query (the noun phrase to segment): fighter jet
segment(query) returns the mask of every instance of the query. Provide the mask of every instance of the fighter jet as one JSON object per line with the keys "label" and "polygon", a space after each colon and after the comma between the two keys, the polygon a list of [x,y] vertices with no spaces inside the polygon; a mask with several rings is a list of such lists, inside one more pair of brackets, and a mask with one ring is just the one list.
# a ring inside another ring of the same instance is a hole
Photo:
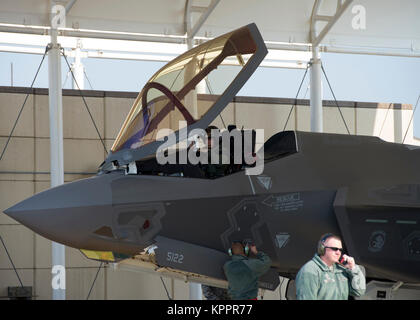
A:
{"label": "fighter jet", "polygon": [[[268,52],[255,24],[251,24],[195,47],[162,67],[146,84],[135,101],[105,161],[100,166],[96,176],[62,185],[37,194],[5,210],[6,214],[46,238],[81,250],[88,256],[101,260],[117,261],[135,255],[152,245],[155,249],[157,264],[224,280],[222,266],[229,258],[227,253],[232,241],[248,239],[272,258],[270,273],[259,283],[262,288],[276,289],[279,275],[293,279],[302,265],[313,257],[320,235],[329,232],[342,236],[346,253],[365,267],[367,278],[420,283],[420,150],[414,146],[386,142],[377,137],[292,131],[281,131],[268,138],[259,149],[254,131],[230,125],[222,131],[243,140],[250,131],[254,163],[247,163],[245,151],[238,161],[222,164],[222,173],[210,175],[206,162],[181,161],[185,132],[207,128],[221,113],[256,69]],[[196,86],[211,79],[213,73],[227,64],[236,65],[238,70],[226,86],[215,100],[205,104],[194,104]],[[168,156],[172,147],[177,163],[160,164],[157,154],[166,147],[161,155]],[[257,168],[257,159],[262,159],[263,169],[258,175],[246,171]],[[190,151],[192,142],[187,139],[184,145]],[[167,136],[161,133],[169,128]]]}

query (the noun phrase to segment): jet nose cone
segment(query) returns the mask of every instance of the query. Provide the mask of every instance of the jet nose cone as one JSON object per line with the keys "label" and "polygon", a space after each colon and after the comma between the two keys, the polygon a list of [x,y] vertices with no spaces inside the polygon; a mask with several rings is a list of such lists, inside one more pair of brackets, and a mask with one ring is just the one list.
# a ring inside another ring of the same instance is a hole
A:
{"label": "jet nose cone", "polygon": [[5,214],[14,219],[20,222],[19,219],[20,214],[19,214],[21,211],[18,205],[19,204],[20,205],[23,201],[19,203],[18,204],[13,206],[3,211]]}
{"label": "jet nose cone", "polygon": [[24,225],[28,225],[25,223],[27,214],[31,211],[32,211],[32,200],[31,202],[32,197],[22,201],[3,211],[4,213],[15,220]]}
{"label": "jet nose cone", "polygon": [[78,247],[83,245],[83,240],[97,227],[98,219],[97,213],[102,213],[99,217],[99,224],[103,218],[105,224],[109,223],[109,214],[112,209],[112,198],[110,185],[107,180],[99,177],[94,177],[73,182],[58,186],[40,193],[20,202],[4,211],[4,213],[37,233],[51,240],[74,247]]}

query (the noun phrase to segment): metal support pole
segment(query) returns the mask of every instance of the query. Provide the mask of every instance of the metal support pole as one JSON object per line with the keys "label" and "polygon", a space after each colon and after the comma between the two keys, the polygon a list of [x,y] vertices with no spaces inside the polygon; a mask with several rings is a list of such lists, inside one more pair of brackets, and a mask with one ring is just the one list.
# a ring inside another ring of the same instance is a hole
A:
{"label": "metal support pole", "polygon": [[74,78],[72,82],[72,88],[77,90],[78,89],[82,90],[83,88],[84,90],[84,67],[82,63],[81,62],[81,44],[80,40],[78,40],[76,49],[75,50],[75,60],[71,67],[74,75]]}
{"label": "metal support pole", "polygon": [[202,290],[201,285],[202,284],[198,283],[189,282],[189,300],[202,300]]}
{"label": "metal support pole", "polygon": [[310,94],[310,107],[311,129],[312,132],[323,132],[323,120],[322,97],[322,84],[321,77],[322,73],[321,64],[321,60],[319,57],[319,47],[313,47],[312,53],[313,55],[311,61]]}
{"label": "metal support pole", "polygon": [[[60,46],[57,42],[57,29],[51,28],[51,42],[49,45],[48,57],[49,65],[49,106],[50,130],[50,155],[51,177],[51,187],[55,187],[64,183],[63,147],[63,130],[62,107],[61,67],[60,50]],[[53,270],[65,270],[65,246],[52,241],[52,264]],[[52,296],[53,300],[65,300],[65,273],[63,274],[53,274],[52,284],[54,284],[54,277],[59,277],[60,281],[55,283],[59,283],[59,287],[53,285]]]}

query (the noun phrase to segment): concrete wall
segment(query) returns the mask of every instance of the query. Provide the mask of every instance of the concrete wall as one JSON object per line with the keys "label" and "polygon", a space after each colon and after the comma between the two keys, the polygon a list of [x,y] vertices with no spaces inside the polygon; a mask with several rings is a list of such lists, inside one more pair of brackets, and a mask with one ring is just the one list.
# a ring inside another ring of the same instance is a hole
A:
{"label": "concrete wall", "polygon": [[[33,287],[33,293],[36,299],[51,299],[51,241],[39,236],[1,212],[8,207],[34,194],[49,188],[50,182],[48,89],[38,89],[0,87],[0,150],[2,151],[25,98],[29,94],[26,104],[0,165],[0,232],[24,285]],[[82,99],[77,91],[63,89],[64,149],[64,160],[65,182],[72,181],[94,175],[106,154]],[[376,135],[387,141],[402,142],[412,115],[412,105],[348,102],[340,101],[339,105],[351,134]],[[278,131],[282,130],[294,103],[294,99],[284,99],[245,97],[237,97],[222,113],[223,123],[248,128],[265,128],[265,140]],[[167,299],[166,291],[159,276],[134,272],[118,270],[106,267],[101,269],[89,299]],[[120,92],[82,91],[100,134],[109,150],[137,94]],[[67,247],[66,252],[67,299],[86,299],[100,263],[86,259],[78,250]],[[310,131],[310,113],[308,100],[297,100],[297,106],[292,110],[286,129]],[[4,249],[0,245],[0,298],[7,298],[7,287],[20,285]],[[334,102],[324,101],[324,132],[347,133],[344,123]],[[177,299],[189,299],[188,284],[182,281],[164,278],[165,283],[171,296]],[[413,137],[411,123],[405,140],[406,144],[420,144]],[[214,97],[207,95],[199,95],[200,105],[212,103]],[[279,291],[273,292],[266,291],[264,299],[280,299]],[[222,121],[219,116],[213,123],[223,129]]]}

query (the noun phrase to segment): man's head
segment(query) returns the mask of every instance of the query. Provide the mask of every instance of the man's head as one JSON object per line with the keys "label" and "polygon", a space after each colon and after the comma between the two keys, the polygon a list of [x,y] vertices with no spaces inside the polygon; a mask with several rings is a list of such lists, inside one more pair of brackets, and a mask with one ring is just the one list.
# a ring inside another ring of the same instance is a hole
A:
{"label": "man's head", "polygon": [[318,245],[318,253],[322,260],[329,266],[335,263],[338,263],[341,255],[342,255],[342,242],[340,237],[332,234],[325,234],[320,238]]}
{"label": "man's head", "polygon": [[241,242],[237,241],[239,242],[234,241],[231,246],[231,254],[234,255],[240,255],[247,256],[249,252],[249,248],[248,246],[244,247],[244,246]]}

